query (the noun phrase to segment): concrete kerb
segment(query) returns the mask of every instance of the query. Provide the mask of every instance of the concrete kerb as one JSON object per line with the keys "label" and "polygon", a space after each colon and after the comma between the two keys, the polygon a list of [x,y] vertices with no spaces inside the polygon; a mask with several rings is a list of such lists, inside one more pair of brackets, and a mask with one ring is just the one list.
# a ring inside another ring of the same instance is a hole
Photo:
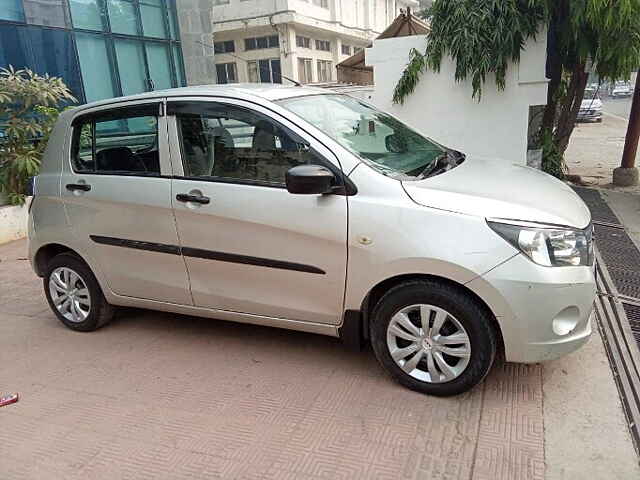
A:
{"label": "concrete kerb", "polygon": [[613,184],[617,186],[628,187],[638,185],[639,176],[639,172],[636,167],[626,168],[622,167],[618,167],[613,170]]}

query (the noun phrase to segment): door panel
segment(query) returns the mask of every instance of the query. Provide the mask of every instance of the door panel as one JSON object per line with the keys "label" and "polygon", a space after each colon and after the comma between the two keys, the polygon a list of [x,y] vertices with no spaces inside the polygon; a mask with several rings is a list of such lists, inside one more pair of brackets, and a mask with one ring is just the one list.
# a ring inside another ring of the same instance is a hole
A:
{"label": "door panel", "polygon": [[[176,112],[177,120],[170,118],[171,132],[180,148],[171,148],[175,171],[182,169],[181,158],[174,151],[183,151],[186,162],[184,170],[191,175],[174,178],[172,199],[183,253],[188,271],[195,305],[224,310],[335,325],[341,321],[346,270],[347,200],[343,195],[292,195],[280,183],[290,162],[319,161],[332,154],[314,141],[308,142],[313,153],[299,150],[282,153],[305,134],[283,118],[277,118],[282,130],[276,132],[264,122],[268,112],[256,106],[239,113],[229,104],[221,108],[224,122],[210,102],[198,121],[196,107]],[[180,194],[195,194],[209,198],[209,204],[176,200]],[[269,162],[270,152],[279,151]],[[314,154],[313,161],[304,159]],[[238,101],[234,106],[246,107]]]}
{"label": "door panel", "polygon": [[79,118],[74,124],[75,137],[71,147],[71,162],[64,162],[61,190],[66,211],[74,231],[97,262],[113,292],[120,295],[192,305],[184,262],[180,254],[171,201],[171,185],[165,119],[156,117],[159,108],[157,104],[152,107],[113,110]]}
{"label": "door panel", "polygon": [[192,206],[175,201],[176,218],[191,283],[191,289],[195,305],[239,312],[326,323],[337,323],[340,316],[343,299],[345,267],[345,196],[295,196],[282,189],[227,183],[201,182],[190,180],[174,180],[174,191],[199,190],[212,199],[210,205]]}

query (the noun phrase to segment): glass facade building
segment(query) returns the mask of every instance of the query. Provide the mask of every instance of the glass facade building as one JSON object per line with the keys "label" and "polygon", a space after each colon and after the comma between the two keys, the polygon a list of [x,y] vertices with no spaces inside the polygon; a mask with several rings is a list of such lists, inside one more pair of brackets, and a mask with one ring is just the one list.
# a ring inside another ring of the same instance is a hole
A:
{"label": "glass facade building", "polygon": [[61,77],[70,88],[80,103],[125,95],[186,85],[175,0],[0,0],[0,67],[29,68],[38,73]]}

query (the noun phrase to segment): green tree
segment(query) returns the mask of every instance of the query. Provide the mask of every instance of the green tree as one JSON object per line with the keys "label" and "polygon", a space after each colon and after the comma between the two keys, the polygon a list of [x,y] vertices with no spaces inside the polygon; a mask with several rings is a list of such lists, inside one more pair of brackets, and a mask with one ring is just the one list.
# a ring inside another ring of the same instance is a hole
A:
{"label": "green tree", "polygon": [[547,63],[549,76],[548,97],[538,138],[544,152],[543,169],[557,176],[564,176],[563,157],[571,136],[588,79],[588,70],[595,72],[601,81],[614,81],[627,78],[640,62],[640,0],[436,0],[429,12],[431,29],[425,51],[411,50],[408,64],[394,92],[394,102],[403,103],[413,91],[425,70],[439,71],[443,56],[450,56],[456,64],[455,78],[459,81],[470,79],[473,87],[473,96],[479,100],[487,75],[494,74],[498,88],[504,88],[507,68],[520,60],[520,53],[527,40],[536,37],[545,24],[548,29]]}
{"label": "green tree", "polygon": [[76,100],[62,80],[55,77],[41,76],[29,70],[14,70],[11,66],[7,69],[0,69],[0,130],[4,134],[0,139],[0,192],[4,194],[12,204],[24,204],[27,180],[38,173],[42,156],[49,136],[59,113],[59,109],[62,102],[75,102]]}

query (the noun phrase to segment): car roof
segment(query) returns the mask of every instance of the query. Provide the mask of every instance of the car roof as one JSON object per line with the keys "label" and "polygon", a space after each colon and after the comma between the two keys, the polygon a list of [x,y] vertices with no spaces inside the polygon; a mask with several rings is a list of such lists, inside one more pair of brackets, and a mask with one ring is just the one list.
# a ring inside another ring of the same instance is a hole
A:
{"label": "car roof", "polygon": [[117,97],[85,104],[74,108],[75,112],[99,106],[105,106],[137,100],[150,100],[155,98],[201,96],[212,96],[251,99],[261,98],[269,101],[273,101],[301,96],[336,93],[326,89],[314,87],[265,83],[239,83],[219,85],[215,84],[184,87],[149,92],[127,96]]}

